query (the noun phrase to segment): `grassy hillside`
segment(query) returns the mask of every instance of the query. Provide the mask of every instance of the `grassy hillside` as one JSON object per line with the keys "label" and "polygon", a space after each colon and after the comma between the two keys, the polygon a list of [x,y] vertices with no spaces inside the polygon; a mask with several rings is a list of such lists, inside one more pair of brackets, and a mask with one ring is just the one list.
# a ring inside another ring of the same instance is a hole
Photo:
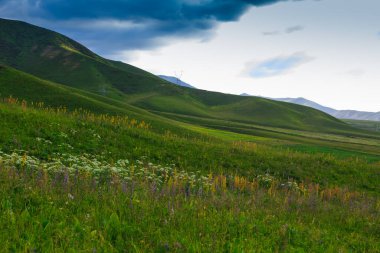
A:
{"label": "grassy hillside", "polygon": [[83,109],[92,112],[114,115],[122,115],[132,117],[136,119],[148,121],[155,126],[155,130],[163,132],[175,129],[175,131],[186,134],[186,129],[181,127],[179,122],[174,122],[169,119],[152,114],[147,111],[122,102],[118,100],[96,94],[67,86],[44,80],[17,70],[7,66],[0,65],[0,98],[4,99],[11,97],[20,101],[24,100],[29,103],[38,103],[42,102],[45,106],[56,108],[63,107],[69,110]]}
{"label": "grassy hillside", "polygon": [[[107,60],[97,55],[78,43],[62,35],[49,30],[31,25],[23,22],[0,19],[0,61],[8,65],[51,81],[94,92],[99,94],[117,98],[121,98],[123,93],[135,92],[141,90],[147,90],[157,88],[161,83],[167,83],[159,78],[142,70],[129,65]],[[158,84],[153,87],[152,84]]]}
{"label": "grassy hillside", "polygon": [[352,126],[366,130],[377,132],[380,132],[380,122],[378,121],[373,121],[355,120],[348,120],[348,119],[343,121]]}
{"label": "grassy hillside", "polygon": [[172,94],[152,93],[145,96],[138,95],[132,96],[126,101],[132,104],[145,109],[158,112],[174,113],[174,114],[226,120],[244,123],[248,123],[294,129],[301,129],[310,131],[331,132],[347,131],[356,132],[351,127],[332,117],[319,111],[305,107],[291,104],[273,101],[257,97],[244,97],[191,89],[187,89]]}
{"label": "grassy hillside", "polygon": [[334,118],[316,110],[301,106],[253,97],[243,97],[180,87],[169,83],[147,72],[130,65],[105,59],[97,55],[78,43],[60,34],[22,22],[0,19],[0,62],[43,79],[91,92],[148,110],[185,115],[227,120],[269,126],[320,132],[358,132],[346,124]]}
{"label": "grassy hillside", "polygon": [[[6,66],[0,66],[0,96],[4,98],[12,96],[21,100],[37,102],[43,102],[47,105],[56,107],[63,106],[73,109],[77,108],[81,108],[102,113],[123,113],[123,109],[116,106],[116,104],[110,99],[80,90],[43,80]],[[124,107],[137,111],[138,109],[125,104]]]}
{"label": "grassy hillside", "polygon": [[[322,152],[308,152],[307,149],[312,149],[313,145],[303,143],[305,150],[293,150],[288,146],[296,143],[302,144],[301,138],[297,142],[283,141],[267,138],[261,139],[254,136],[227,133],[224,137],[222,131],[208,132],[208,128],[196,127],[188,125],[171,129],[168,121],[165,133],[156,128],[163,126],[153,124],[149,121],[143,121],[151,127],[140,129],[129,124],[134,118],[130,116],[124,125],[116,124],[124,120],[114,120],[116,125],[112,124],[112,115],[103,120],[101,115],[89,113],[71,112],[50,108],[42,108],[34,106],[24,108],[19,106],[20,102],[6,99],[6,104],[0,107],[0,117],[5,120],[0,122],[0,147],[7,153],[17,150],[25,150],[29,154],[42,159],[53,157],[57,154],[68,153],[78,155],[85,153],[97,156],[105,156],[109,162],[124,158],[134,160],[144,156],[150,157],[151,162],[165,164],[175,164],[179,169],[189,171],[201,171],[205,173],[236,173],[248,177],[268,172],[282,178],[306,179],[328,185],[348,186],[354,190],[370,191],[376,194],[379,190],[379,180],[378,167],[380,159],[380,141],[358,144],[349,139],[339,140],[345,145],[361,151],[363,155],[353,152],[347,156],[341,156],[339,152],[332,151],[326,154]],[[365,153],[363,147],[372,145],[377,155],[368,160],[364,153],[370,156],[371,152]],[[331,144],[327,141],[330,137],[320,143],[326,148]],[[50,146],[46,141],[36,142],[37,138],[51,142]],[[138,126],[142,120],[138,120],[133,125]]]}
{"label": "grassy hillside", "polygon": [[[150,122],[154,127],[155,131],[164,132],[169,130],[179,135],[187,135],[191,132],[203,133],[214,134],[210,129],[216,129],[226,131],[226,138],[236,138],[232,136],[239,136],[238,139],[243,140],[257,139],[258,136],[264,137],[267,144],[271,142],[270,139],[276,139],[291,144],[289,148],[300,148],[295,145],[304,144],[318,146],[326,146],[334,148],[343,149],[350,153],[361,152],[364,156],[373,155],[379,155],[379,148],[380,136],[375,133],[368,132],[336,130],[339,135],[333,134],[323,134],[315,132],[308,132],[288,129],[284,128],[263,126],[263,124],[246,123],[236,122],[207,117],[199,117],[176,114],[157,112],[153,114],[147,111],[117,100],[92,93],[47,81],[35,77],[6,66],[0,66],[0,97],[7,98],[11,96],[20,100],[25,100],[29,102],[44,102],[46,106],[59,107],[63,106],[68,109],[73,110],[80,108],[98,113],[104,113],[116,115],[127,115],[136,119]],[[170,109],[174,104],[171,100],[166,100],[167,104]]]}
{"label": "grassy hillside", "polygon": [[[188,125],[192,130],[182,136],[184,130],[177,128],[163,134],[129,117],[111,116],[26,105],[10,98],[0,104],[0,241],[4,251],[60,251],[64,252],[89,251],[119,252],[127,248],[132,252],[200,252],[207,248],[214,252],[271,251],[292,252],[296,251],[331,252],[342,251],[379,252],[380,192],[380,159],[372,162],[360,157],[342,156],[333,153],[295,151],[276,139],[237,134]],[[346,145],[353,145],[354,140],[346,139]]]}

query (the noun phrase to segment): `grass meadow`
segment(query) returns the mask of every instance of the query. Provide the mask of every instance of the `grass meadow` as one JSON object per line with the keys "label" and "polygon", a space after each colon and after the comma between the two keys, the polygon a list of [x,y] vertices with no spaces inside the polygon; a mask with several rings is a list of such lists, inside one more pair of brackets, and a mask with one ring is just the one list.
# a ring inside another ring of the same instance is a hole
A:
{"label": "grass meadow", "polygon": [[[247,139],[240,133],[230,133],[182,123],[170,131],[144,121],[126,117],[97,114],[82,110],[46,107],[40,103],[29,103],[7,97],[0,105],[0,231],[1,251],[10,252],[380,252],[380,173],[380,161],[375,154],[367,153],[359,155],[348,148],[343,156],[337,151],[327,153],[312,150],[315,144],[299,143],[304,148],[297,150],[294,142],[267,137],[251,137]],[[348,145],[358,145],[347,138]]]}

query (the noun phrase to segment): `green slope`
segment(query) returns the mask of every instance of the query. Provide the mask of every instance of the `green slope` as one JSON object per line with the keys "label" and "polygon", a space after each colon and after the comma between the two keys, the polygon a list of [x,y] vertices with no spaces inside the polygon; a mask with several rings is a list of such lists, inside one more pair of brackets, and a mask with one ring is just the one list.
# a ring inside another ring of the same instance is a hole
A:
{"label": "green slope", "polygon": [[254,97],[244,97],[175,86],[145,71],[124,63],[107,60],[97,55],[78,43],[60,34],[22,22],[0,19],[0,62],[41,78],[118,100],[125,103],[155,112],[163,112],[181,115],[196,116],[211,119],[220,119],[244,123],[258,124],[268,126],[320,132],[346,133],[353,133],[357,132],[354,128],[328,115],[316,110],[302,106]]}
{"label": "green slope", "polygon": [[20,101],[24,100],[28,102],[43,102],[45,107],[51,107],[55,108],[63,106],[70,110],[74,110],[79,108],[93,112],[103,114],[127,116],[134,119],[147,122],[153,127],[155,132],[162,134],[168,131],[175,132],[180,136],[187,136],[188,134],[199,135],[188,129],[187,124],[151,113],[145,110],[112,98],[103,96],[89,92],[48,81],[42,79],[7,66],[0,65],[0,100],[11,97],[16,98]]}
{"label": "green slope", "polygon": [[169,248],[176,252],[200,252],[206,248],[211,252],[249,252],[254,248],[263,253],[269,250],[291,252],[378,252],[380,248],[379,231],[380,216],[379,201],[380,184],[379,163],[370,163],[359,158],[337,157],[331,154],[308,154],[251,143],[232,143],[218,139],[180,138],[174,135],[157,134],[147,129],[138,129],[108,122],[94,122],[85,118],[74,117],[66,113],[54,113],[0,103],[0,226],[4,232],[0,234],[0,241],[5,252],[37,251],[42,252],[87,252],[96,250],[100,252],[117,252],[132,249],[137,252],[168,252]]}
{"label": "green slope", "polygon": [[[43,78],[48,80],[91,91],[103,95],[119,97],[124,93],[134,93],[139,91],[157,87],[161,83],[168,85],[168,83],[157,77],[149,73],[129,65],[113,61],[107,60],[97,55],[78,43],[62,35],[49,30],[18,21],[13,21],[0,19],[0,61],[8,65]],[[149,86],[155,81],[156,86]]]}
{"label": "green slope", "polygon": [[134,107],[109,98],[98,95],[92,93],[58,84],[38,78],[9,67],[0,65],[0,97],[5,98],[12,96],[21,100],[23,99],[27,101],[44,102],[46,105],[55,107],[64,106],[73,109],[80,108],[101,113],[122,114],[127,112],[135,114],[144,114],[143,110]]}
{"label": "green slope", "polygon": [[343,121],[350,125],[354,126],[355,127],[370,131],[379,132],[380,132],[380,122],[378,121],[372,121],[360,120],[356,120],[344,119]]}
{"label": "green slope", "polygon": [[30,102],[44,102],[45,106],[54,107],[59,107],[64,106],[70,110],[74,110],[79,108],[98,113],[116,115],[126,115],[134,119],[147,121],[154,126],[155,130],[159,132],[164,132],[168,130],[186,133],[188,132],[177,122],[151,113],[147,111],[122,102],[117,100],[92,93],[41,79],[31,75],[9,67],[0,65],[0,99],[11,97]]}

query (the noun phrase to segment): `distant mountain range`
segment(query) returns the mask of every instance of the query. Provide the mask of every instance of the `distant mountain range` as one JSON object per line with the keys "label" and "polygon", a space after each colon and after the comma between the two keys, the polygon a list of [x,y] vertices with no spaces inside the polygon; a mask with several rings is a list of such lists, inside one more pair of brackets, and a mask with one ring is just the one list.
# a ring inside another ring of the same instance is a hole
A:
{"label": "distant mountain range", "polygon": [[[314,108],[315,109],[322,111],[335,117],[341,119],[366,120],[373,121],[380,121],[380,112],[370,112],[351,110],[338,110],[318,104],[318,103],[311,101],[301,97],[298,98],[267,98],[273,100],[291,103],[297,104]],[[252,96],[246,93],[244,93],[240,95],[243,96]]]}
{"label": "distant mountain range", "polygon": [[176,77],[163,75],[159,75],[157,76],[171,83],[184,87],[191,88],[195,88],[195,87],[187,83]]}
{"label": "distant mountain range", "polygon": [[288,102],[306,106],[314,108],[329,114],[337,118],[344,119],[363,120],[376,121],[380,121],[380,112],[370,112],[351,110],[338,110],[318,104],[318,103],[308,100],[304,98],[276,98],[273,100]]}

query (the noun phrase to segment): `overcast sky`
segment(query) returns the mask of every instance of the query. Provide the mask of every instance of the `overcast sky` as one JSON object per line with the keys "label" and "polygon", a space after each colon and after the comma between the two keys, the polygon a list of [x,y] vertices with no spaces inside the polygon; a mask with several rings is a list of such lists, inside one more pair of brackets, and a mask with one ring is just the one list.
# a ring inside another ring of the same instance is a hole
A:
{"label": "overcast sky", "polygon": [[380,0],[315,0],[293,1],[261,0],[168,0],[164,1],[148,0],[93,0],[89,6],[89,1],[81,0],[0,0],[0,17],[20,19],[61,32],[79,41],[103,56],[129,63],[157,74],[176,76],[198,88],[235,94],[245,93],[270,97],[303,97],[337,109],[352,109],[372,111],[380,111]]}

